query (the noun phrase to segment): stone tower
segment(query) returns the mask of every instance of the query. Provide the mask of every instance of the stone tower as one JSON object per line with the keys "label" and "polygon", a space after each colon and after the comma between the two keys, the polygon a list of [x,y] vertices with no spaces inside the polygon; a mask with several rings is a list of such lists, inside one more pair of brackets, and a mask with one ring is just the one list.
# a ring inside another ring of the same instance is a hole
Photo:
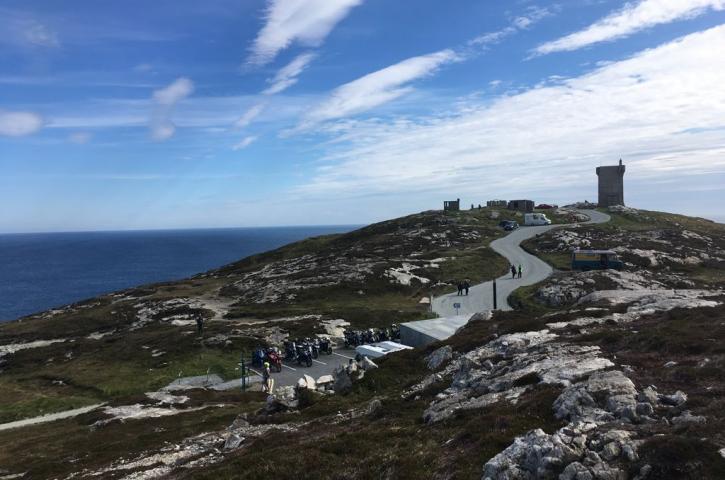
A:
{"label": "stone tower", "polygon": [[624,205],[623,184],[623,178],[625,171],[625,167],[620,159],[618,165],[610,166],[597,167],[596,172],[598,176],[598,203],[599,207],[607,207],[615,205]]}

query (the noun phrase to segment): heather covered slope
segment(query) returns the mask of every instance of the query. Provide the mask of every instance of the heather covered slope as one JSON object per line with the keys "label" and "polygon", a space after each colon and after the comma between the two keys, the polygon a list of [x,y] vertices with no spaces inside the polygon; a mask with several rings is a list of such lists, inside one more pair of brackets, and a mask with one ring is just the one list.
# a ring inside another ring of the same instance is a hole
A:
{"label": "heather covered slope", "polygon": [[[0,475],[26,473],[26,478],[256,478],[535,478],[722,478],[725,417],[723,413],[725,321],[722,264],[692,266],[676,263],[663,269],[627,266],[624,272],[586,281],[585,274],[560,271],[555,277],[516,295],[522,310],[479,316],[447,342],[389,356],[353,384],[349,392],[330,395],[303,390],[295,401],[268,407],[261,392],[218,392],[203,388],[173,392],[158,391],[177,375],[212,374],[233,379],[240,351],[284,336],[324,332],[330,320],[343,319],[360,328],[429,316],[417,302],[422,296],[452,288],[450,282],[464,277],[486,281],[507,267],[486,245],[500,234],[488,210],[454,213],[428,212],[378,224],[348,234],[307,240],[178,283],[146,286],[0,326],[0,345],[7,345],[0,375],[0,412],[3,422],[105,401],[103,408],[70,419],[2,432],[0,439]],[[710,240],[709,258],[723,258],[720,225],[679,217],[671,224],[651,212],[615,212],[613,225],[565,228],[610,248],[634,236],[621,233],[666,230],[673,239],[694,233]],[[546,303],[535,293],[542,289],[568,289],[570,284],[587,287],[558,304]],[[655,244],[670,256],[694,256],[695,244]],[[197,313],[209,319],[204,339],[196,337],[193,318]],[[561,249],[539,253],[554,260],[567,257]],[[669,284],[672,275],[682,284]]]}

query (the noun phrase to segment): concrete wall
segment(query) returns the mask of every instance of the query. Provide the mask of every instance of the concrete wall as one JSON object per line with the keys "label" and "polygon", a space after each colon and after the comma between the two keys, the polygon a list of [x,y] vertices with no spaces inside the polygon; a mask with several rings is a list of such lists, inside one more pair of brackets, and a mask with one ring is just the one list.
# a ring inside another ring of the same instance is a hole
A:
{"label": "concrete wall", "polygon": [[625,205],[624,201],[623,184],[623,178],[626,168],[620,161],[620,165],[599,167],[595,170],[598,176],[598,205],[601,207],[607,207],[615,205]]}
{"label": "concrete wall", "polygon": [[401,338],[400,343],[413,347],[420,347],[440,340],[444,340],[450,337],[460,328],[468,322],[470,315],[461,315],[452,317],[424,320],[404,323],[400,325]]}

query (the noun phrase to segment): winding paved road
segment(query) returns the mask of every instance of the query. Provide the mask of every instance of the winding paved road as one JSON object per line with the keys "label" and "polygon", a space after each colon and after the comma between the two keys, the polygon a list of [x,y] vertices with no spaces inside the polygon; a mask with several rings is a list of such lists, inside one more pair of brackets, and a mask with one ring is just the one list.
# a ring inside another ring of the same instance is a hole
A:
{"label": "winding paved road", "polygon": [[[508,296],[517,288],[534,284],[543,280],[552,274],[553,270],[551,266],[538,258],[524,251],[519,245],[523,241],[555,228],[568,225],[551,225],[545,226],[521,227],[508,235],[493,241],[490,245],[493,250],[507,259],[514,266],[522,265],[522,279],[512,279],[510,273],[497,278],[497,307],[501,310],[512,310],[507,301]],[[493,282],[489,281],[471,287],[468,296],[459,296],[455,293],[444,295],[433,299],[432,310],[441,317],[451,317],[457,315],[471,315],[478,312],[493,310]],[[582,210],[581,212],[589,216],[590,220],[586,224],[595,224],[604,223],[610,220],[609,215],[593,210]],[[458,311],[453,307],[454,303],[460,303]]]}

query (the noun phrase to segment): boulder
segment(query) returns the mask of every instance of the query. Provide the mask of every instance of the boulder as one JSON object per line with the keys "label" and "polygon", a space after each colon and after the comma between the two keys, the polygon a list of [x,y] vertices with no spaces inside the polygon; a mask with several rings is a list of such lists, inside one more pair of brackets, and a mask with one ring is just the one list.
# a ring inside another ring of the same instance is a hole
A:
{"label": "boulder", "polygon": [[668,395],[659,395],[659,400],[664,404],[674,406],[679,406],[684,404],[687,400],[687,395],[683,392],[678,390],[674,394]]}
{"label": "boulder", "polygon": [[241,436],[233,433],[226,438],[223,449],[226,450],[232,450],[238,448],[242,444],[245,439]]}
{"label": "boulder", "polygon": [[381,415],[383,409],[382,402],[378,399],[373,399],[368,405],[366,409],[366,415],[373,418],[377,417]]}
{"label": "boulder", "polygon": [[333,386],[334,392],[340,394],[344,394],[349,393],[352,389],[352,381],[348,372],[344,369],[339,369],[335,374],[335,378]]}
{"label": "boulder", "polygon": [[481,321],[488,321],[492,319],[493,314],[490,310],[485,312],[479,312],[472,315],[469,320],[468,323],[476,322]]}
{"label": "boulder", "polygon": [[641,402],[646,402],[652,405],[656,407],[658,399],[658,395],[656,391],[651,387],[645,387],[638,395],[638,400]]}
{"label": "boulder", "polygon": [[376,364],[366,356],[364,356],[362,360],[360,362],[360,366],[363,370],[367,370],[374,369],[378,368],[377,364]]}
{"label": "boulder", "polygon": [[325,386],[334,382],[334,377],[331,375],[321,375],[316,381],[316,383],[318,387],[323,386]]}
{"label": "boulder", "polygon": [[707,421],[706,417],[702,416],[692,415],[690,411],[688,410],[683,412],[683,413],[676,417],[672,418],[671,422],[676,426],[697,425],[701,425],[706,423]]}
{"label": "boulder", "polygon": [[453,358],[453,351],[451,346],[447,345],[437,349],[433,352],[427,357],[427,366],[429,370],[433,371],[437,370],[446,362]]}

